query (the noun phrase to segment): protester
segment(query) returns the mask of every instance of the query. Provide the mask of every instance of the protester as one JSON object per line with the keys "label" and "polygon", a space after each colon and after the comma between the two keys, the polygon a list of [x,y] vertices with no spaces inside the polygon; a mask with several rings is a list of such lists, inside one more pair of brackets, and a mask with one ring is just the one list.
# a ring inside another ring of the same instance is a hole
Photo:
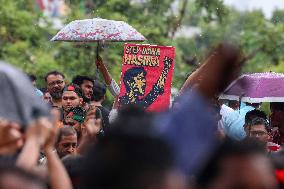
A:
{"label": "protester", "polygon": [[46,90],[43,94],[43,101],[47,104],[53,105],[52,104],[52,98],[49,92]]}
{"label": "protester", "polygon": [[73,188],[75,189],[79,189],[80,185],[82,185],[82,181],[83,173],[82,175],[83,169],[82,162],[84,162],[84,157],[80,155],[66,155],[62,160],[63,163],[65,167],[72,182]]}
{"label": "protester", "polygon": [[74,128],[73,128],[69,126],[66,126],[60,129],[58,139],[56,143],[56,150],[60,158],[62,158],[69,154],[74,155],[77,153],[77,148],[78,144],[77,133]]}
{"label": "protester", "polygon": [[31,81],[33,86],[35,87],[35,91],[38,96],[43,96],[42,90],[41,92],[37,87],[36,89],[36,83],[37,77],[35,75],[31,74],[28,75]]}
{"label": "protester", "polygon": [[244,128],[245,121],[245,117],[246,113],[250,111],[258,108],[260,104],[256,103],[254,104],[246,103],[246,106],[240,109],[229,114],[225,117],[224,124],[224,130],[226,135],[231,138],[235,140],[243,140],[246,136]]}
{"label": "protester", "polygon": [[115,98],[119,96],[120,91],[120,87],[119,86],[116,82],[111,76],[107,68],[103,62],[102,58],[99,55],[96,61],[97,68],[99,69],[103,76],[105,82],[110,92]]}
{"label": "protester", "polygon": [[240,142],[236,141],[227,140],[219,146],[217,150],[213,153],[211,157],[198,176],[196,180],[198,189],[224,189],[247,188],[265,188],[274,189],[278,188],[276,180],[274,176],[272,164],[266,156],[265,154],[264,145],[261,144],[254,141],[246,140]]}
{"label": "protester", "polygon": [[271,113],[270,118],[271,124],[273,131],[272,135],[273,137],[273,142],[278,143],[276,144],[282,145],[284,142],[284,103],[271,103],[270,105]]}
{"label": "protester", "polygon": [[266,118],[266,114],[263,112],[259,110],[252,110],[246,114],[245,121],[245,125],[244,125],[247,137],[250,138],[252,138],[265,143],[267,147],[267,151],[270,152],[278,151],[280,150],[280,146],[272,142],[271,129],[271,128],[267,119]]}
{"label": "protester", "polygon": [[70,84],[66,86],[65,86],[63,90],[62,99],[63,119],[64,118],[65,118],[67,114],[70,110],[70,109],[78,107],[82,107],[83,102],[82,93],[81,89],[76,85],[74,84]]}
{"label": "protester", "polygon": [[65,80],[64,82],[65,77],[63,74],[57,71],[52,71],[48,73],[47,73],[45,77],[46,86],[48,91],[50,94],[52,98],[52,101],[51,101],[54,107],[55,106],[62,107],[62,96],[63,90],[65,86]]}
{"label": "protester", "polygon": [[102,116],[102,124],[103,130],[107,130],[107,129],[109,126],[109,110],[108,110],[101,104],[104,102],[106,93],[106,87],[102,84],[97,81],[95,81],[94,84],[93,95],[92,100],[90,104],[92,105],[90,106],[94,106],[99,109],[97,110],[100,111]]}
{"label": "protester", "polygon": [[73,78],[72,83],[76,84],[77,85],[81,88],[84,102],[87,103],[89,103],[90,102],[93,95],[94,80],[91,78],[87,76],[82,76],[78,75]]}

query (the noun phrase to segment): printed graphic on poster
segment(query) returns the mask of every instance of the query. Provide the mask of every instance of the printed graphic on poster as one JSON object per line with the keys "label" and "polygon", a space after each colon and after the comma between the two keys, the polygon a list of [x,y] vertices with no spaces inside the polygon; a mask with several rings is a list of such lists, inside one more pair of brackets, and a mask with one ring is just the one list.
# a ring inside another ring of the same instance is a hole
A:
{"label": "printed graphic on poster", "polygon": [[122,73],[120,82],[121,90],[120,88],[119,105],[120,107],[124,105],[132,104],[137,105],[142,107],[148,111],[163,111],[169,108],[170,102],[171,89],[173,72],[174,68],[175,48],[170,46],[145,45],[133,44],[124,44],[124,53],[122,65]]}

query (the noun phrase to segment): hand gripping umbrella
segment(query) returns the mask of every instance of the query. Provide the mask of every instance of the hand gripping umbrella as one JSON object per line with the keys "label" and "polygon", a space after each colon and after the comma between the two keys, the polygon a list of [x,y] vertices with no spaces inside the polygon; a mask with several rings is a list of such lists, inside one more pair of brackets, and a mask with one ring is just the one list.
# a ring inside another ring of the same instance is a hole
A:
{"label": "hand gripping umbrella", "polygon": [[58,41],[81,42],[98,42],[97,49],[97,58],[98,58],[100,42],[108,41],[117,42],[145,41],[147,39],[131,26],[123,21],[117,21],[98,18],[92,18],[94,19],[75,20],[68,24],[57,33],[50,41]]}
{"label": "hand gripping umbrella", "polygon": [[271,72],[264,73],[256,73],[243,75],[233,82],[224,92],[220,97],[222,99],[235,100],[239,100],[241,97],[241,101],[250,103],[271,102],[284,102],[284,74]]}

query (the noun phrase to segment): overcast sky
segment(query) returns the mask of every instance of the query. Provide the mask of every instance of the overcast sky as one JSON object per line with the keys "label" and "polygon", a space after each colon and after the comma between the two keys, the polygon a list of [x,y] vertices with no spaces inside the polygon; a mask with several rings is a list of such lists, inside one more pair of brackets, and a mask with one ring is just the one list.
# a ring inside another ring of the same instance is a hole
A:
{"label": "overcast sky", "polygon": [[275,8],[282,9],[284,9],[284,0],[224,0],[224,1],[227,5],[231,5],[235,7],[240,10],[247,10],[258,9],[262,9],[264,13],[267,18],[270,18],[272,13]]}

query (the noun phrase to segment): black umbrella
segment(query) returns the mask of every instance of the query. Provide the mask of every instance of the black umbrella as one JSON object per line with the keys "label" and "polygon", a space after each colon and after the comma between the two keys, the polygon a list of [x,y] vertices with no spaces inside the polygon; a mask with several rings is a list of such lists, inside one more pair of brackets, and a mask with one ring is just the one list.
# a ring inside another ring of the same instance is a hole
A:
{"label": "black umbrella", "polygon": [[49,116],[49,111],[48,106],[44,104],[40,97],[36,95],[35,90],[27,76],[23,73],[12,66],[7,64],[0,60],[0,117],[4,118],[10,121],[14,121],[19,123],[24,127],[28,125],[31,121],[36,119],[42,116]]}

